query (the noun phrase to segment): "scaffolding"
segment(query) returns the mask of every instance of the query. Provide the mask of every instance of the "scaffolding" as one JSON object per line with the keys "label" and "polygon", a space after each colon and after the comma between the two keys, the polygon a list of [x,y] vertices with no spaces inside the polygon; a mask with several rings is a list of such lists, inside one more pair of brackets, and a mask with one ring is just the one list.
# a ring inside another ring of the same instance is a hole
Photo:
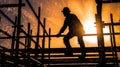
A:
{"label": "scaffolding", "polygon": [[[0,8],[12,8],[17,7],[18,9],[18,14],[15,19],[16,20],[9,19],[11,18],[0,9],[0,14],[10,22],[13,26],[12,25],[13,29],[12,35],[1,29],[0,28],[0,33],[2,33],[8,37],[0,37],[0,39],[12,39],[11,48],[9,49],[0,45],[0,66],[3,67],[25,67],[31,67],[35,66],[42,67],[53,67],[57,66],[57,67],[61,66],[65,67],[63,66],[89,67],[105,67],[105,66],[119,67],[120,65],[120,59],[118,59],[118,57],[117,53],[120,52],[120,46],[116,46],[115,35],[120,35],[120,31],[119,33],[115,33],[114,26],[120,26],[120,22],[114,23],[112,14],[110,14],[111,23],[103,23],[102,20],[101,11],[102,13],[102,4],[105,3],[116,3],[120,2],[120,1],[116,0],[96,0],[97,5],[96,9],[97,8],[96,20],[97,34],[86,34],[83,36],[97,36],[98,42],[98,47],[86,47],[85,50],[88,54],[86,56],[84,60],[78,59],[79,56],[82,51],[82,49],[80,48],[72,48],[71,51],[76,54],[72,56],[64,56],[65,48],[50,48],[50,41],[52,37],[56,37],[56,35],[51,35],[51,29],[47,32],[45,28],[46,24],[46,20],[44,17],[43,23],[41,22],[40,17],[40,7],[38,7],[38,13],[36,13],[29,0],[25,0],[26,2],[26,4],[21,1],[23,0],[17,0],[20,2],[17,4],[0,4]],[[21,25],[21,16],[22,8],[26,6],[24,5],[28,5],[31,10],[35,16],[38,22],[37,25],[37,32],[36,36],[33,36],[32,34],[31,25],[29,22],[27,27],[27,32],[21,28],[25,26]],[[104,35],[110,35],[111,47],[105,47],[104,44]],[[109,28],[110,33],[103,33],[103,26],[108,26]],[[48,37],[48,48],[45,48],[46,37],[47,39]],[[40,35],[40,27],[42,27],[43,31],[42,35]],[[35,46],[35,48],[31,48],[31,42],[33,42]],[[40,46],[40,39],[42,39],[42,46]],[[20,45],[22,45],[25,47],[22,49],[20,49]],[[23,37],[25,40],[25,42],[20,41]],[[23,32],[24,36],[19,35]],[[105,54],[108,52],[110,52],[110,54]],[[66,35],[61,35],[61,37],[65,36]],[[1,20],[3,18],[1,17],[0,17]],[[91,58],[86,58],[89,57]],[[78,53],[80,54],[77,54]],[[92,58],[93,57],[95,58]]]}

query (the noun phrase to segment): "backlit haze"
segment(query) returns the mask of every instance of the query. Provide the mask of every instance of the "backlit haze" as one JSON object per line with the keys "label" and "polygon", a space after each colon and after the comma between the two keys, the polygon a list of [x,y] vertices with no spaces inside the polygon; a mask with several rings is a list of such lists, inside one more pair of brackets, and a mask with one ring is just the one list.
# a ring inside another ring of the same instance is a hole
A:
{"label": "backlit haze", "polygon": [[[79,19],[82,23],[84,27],[86,35],[87,34],[96,34],[96,25],[94,24],[95,22],[96,6],[95,0],[30,0],[30,1],[36,12],[37,12],[39,5],[41,8],[41,22],[43,22],[43,19],[46,18],[46,29],[48,33],[48,29],[51,28],[51,35],[56,35],[58,33],[62,26],[64,22],[64,18],[65,18],[61,11],[65,7],[69,7],[72,13],[76,14]],[[103,18],[102,18],[105,23],[109,23],[110,21],[110,13],[113,13],[113,17],[115,22],[118,22],[120,19],[120,13],[119,15],[120,9],[120,4],[118,3],[116,4],[104,4],[103,7],[102,14]],[[26,25],[24,27],[26,30],[27,28],[27,23],[30,22],[31,24],[31,28],[33,31],[32,35],[36,35],[37,27],[37,21],[35,17],[28,6],[29,5],[25,5],[27,6],[22,9],[22,24]],[[87,47],[94,47],[98,46],[97,43],[97,37],[95,36],[84,36],[84,40],[86,48]],[[51,39],[51,48],[65,48],[63,41],[63,37],[58,37],[60,38],[54,37],[52,38]],[[15,9],[7,8],[9,9],[1,9],[3,10],[7,13],[14,19],[14,16],[18,14],[14,11],[17,11],[16,7]],[[72,47],[79,47],[79,45],[76,37],[73,37],[70,41]],[[109,36],[105,36],[105,44],[106,46],[110,46],[110,38]],[[0,3],[17,3],[17,0],[16,1],[14,0],[6,1],[8,0],[0,0]],[[108,33],[109,31],[107,27],[104,28],[104,33]],[[120,41],[118,35],[116,39],[117,44],[120,44],[119,41]],[[48,46],[48,42],[46,38],[45,47],[47,48]],[[115,28],[115,31],[120,32],[119,28]],[[6,25],[3,23],[0,27],[4,29],[4,27],[2,25]],[[62,34],[66,34],[68,32],[68,28],[67,30]],[[12,25],[9,24],[5,24],[7,25],[7,27]],[[10,15],[12,14],[13,16]],[[41,30],[42,32],[42,27]],[[3,41],[2,39],[1,42]],[[3,19],[1,20],[3,21]],[[7,30],[8,32],[8,29]]]}
{"label": "backlit haze", "polygon": [[[47,0],[45,3],[47,4],[42,4],[42,6],[46,6],[44,8],[42,7],[41,11],[42,9],[44,13],[42,13],[45,17],[47,20],[47,28],[49,28],[50,27],[52,31],[51,33],[53,34],[57,34],[61,28],[64,22],[64,18],[65,18],[61,11],[63,11],[61,10],[65,7],[69,7],[71,11],[71,13],[72,13],[76,14],[78,18],[79,18],[83,25],[85,29],[85,32],[88,33],[96,33],[94,22],[95,22],[95,20],[94,15],[96,11],[95,7],[96,9],[96,4],[94,0],[52,0],[54,1]],[[52,38],[51,47],[55,47],[59,48],[60,47],[64,47],[63,41],[62,37],[58,38]],[[93,40],[94,38],[94,42],[92,39],[91,41],[91,37],[84,37],[84,39],[86,46],[93,46],[94,44],[94,47],[96,42],[97,44],[97,40],[96,37],[92,37]],[[73,48],[74,47],[79,47],[79,45],[77,41],[77,39],[78,38],[74,37],[70,40],[70,42]],[[65,33],[62,34],[65,34],[69,31],[67,30],[66,29]],[[89,4],[89,8],[88,6]]]}
{"label": "backlit haze", "polygon": [[[39,4],[43,7],[41,7],[42,13],[41,11],[42,15],[41,19],[42,21],[43,17],[45,17],[47,21],[46,22],[47,25],[46,29],[51,28],[51,34],[57,34],[61,28],[63,24],[64,20],[65,17],[63,16],[62,12],[61,12],[63,8],[67,6],[68,7],[70,8],[71,12],[72,13],[76,14],[78,18],[79,18],[82,23],[84,27],[86,35],[87,34],[95,34],[96,32],[96,27],[94,26],[97,26],[93,23],[95,23],[96,5],[96,4],[94,0],[43,0],[43,3]],[[119,11],[120,11],[120,7],[119,3],[115,4],[103,4],[103,8],[102,12],[103,18],[102,18],[105,23],[109,23],[110,21],[110,13],[113,13],[115,23],[116,22],[118,22],[120,18]],[[87,47],[92,47],[97,46],[97,37],[95,36],[84,36],[84,40],[86,48]],[[60,38],[52,38],[51,43],[51,47],[62,48],[60,47],[65,47],[63,43],[63,41],[62,37]],[[73,48],[74,47],[79,47],[79,45],[77,41],[77,39],[78,38],[74,37],[70,40],[70,42]],[[110,46],[110,38],[109,36],[105,36],[105,44],[106,46]],[[102,30],[104,30],[104,33],[108,33],[109,31],[107,27],[106,27]],[[67,34],[65,33],[69,31],[67,30],[62,34]],[[116,43],[119,44],[119,42]]]}

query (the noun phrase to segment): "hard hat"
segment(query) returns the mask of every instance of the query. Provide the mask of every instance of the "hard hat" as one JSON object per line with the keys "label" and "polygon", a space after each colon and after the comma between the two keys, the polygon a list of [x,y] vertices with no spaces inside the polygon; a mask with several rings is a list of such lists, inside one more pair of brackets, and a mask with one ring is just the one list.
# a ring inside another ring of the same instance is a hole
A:
{"label": "hard hat", "polygon": [[70,9],[68,7],[64,7],[62,11],[63,12],[70,12]]}

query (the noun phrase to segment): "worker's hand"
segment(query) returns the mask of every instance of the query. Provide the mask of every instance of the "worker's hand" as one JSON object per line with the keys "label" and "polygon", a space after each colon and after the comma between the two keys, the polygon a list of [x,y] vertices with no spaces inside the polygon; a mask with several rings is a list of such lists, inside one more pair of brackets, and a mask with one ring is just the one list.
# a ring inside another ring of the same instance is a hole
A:
{"label": "worker's hand", "polygon": [[59,33],[55,36],[59,37],[61,34]]}

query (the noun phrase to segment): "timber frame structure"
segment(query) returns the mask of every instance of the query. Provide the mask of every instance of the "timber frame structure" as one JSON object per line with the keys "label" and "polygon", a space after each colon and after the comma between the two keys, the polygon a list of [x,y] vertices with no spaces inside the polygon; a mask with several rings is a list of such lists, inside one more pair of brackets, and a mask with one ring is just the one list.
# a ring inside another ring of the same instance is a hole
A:
{"label": "timber frame structure", "polygon": [[[0,33],[2,33],[6,35],[8,37],[0,37],[0,39],[12,39],[11,48],[9,49],[0,45],[0,67],[35,67],[33,66],[40,67],[53,67],[57,66],[57,67],[61,66],[66,67],[64,66],[72,67],[70,66],[83,67],[103,67],[108,66],[116,67],[120,67],[120,59],[118,59],[118,54],[120,51],[120,46],[116,46],[115,34],[116,35],[120,35],[120,31],[119,33],[116,33],[114,30],[114,26],[120,26],[120,22],[114,23],[112,14],[110,14],[111,23],[102,23],[102,15],[101,17],[102,9],[102,4],[105,3],[120,3],[120,1],[118,0],[95,0],[97,4],[97,8],[96,21],[97,34],[86,34],[83,36],[97,36],[98,42],[98,47],[89,47],[85,48],[86,52],[92,54],[87,54],[85,59],[83,60],[78,59],[79,55],[78,54],[71,56],[66,56],[63,54],[65,49],[66,48],[50,48],[50,41],[52,37],[56,37],[56,35],[51,35],[51,29],[47,32],[45,28],[46,24],[46,20],[45,17],[43,23],[41,22],[40,17],[40,6],[37,14],[29,1],[30,0],[25,0],[26,2],[26,4],[22,2],[22,0],[19,0],[19,3],[17,4],[0,4],[0,8],[6,8],[7,7],[12,8],[17,7],[18,9],[18,16],[16,16],[15,20],[10,19],[10,17],[9,17],[0,9],[0,14],[4,17],[12,24],[13,24],[13,28],[14,30],[12,35],[1,29],[0,28]],[[21,17],[22,7],[23,7],[27,4],[30,8],[37,20],[38,21],[37,32],[36,36],[33,36],[32,34],[31,25],[29,22],[27,27],[27,32],[22,29],[23,25],[21,25]],[[104,44],[104,35],[110,35],[111,47],[105,47]],[[74,53],[81,53],[81,48],[73,48],[70,50]],[[103,33],[103,26],[109,26],[109,29],[110,33]],[[48,48],[45,48],[45,43],[46,37],[48,40]],[[40,35],[40,26],[42,27],[43,31],[43,35]],[[35,46],[35,48],[30,48],[31,44],[31,42],[33,42]],[[42,39],[42,46],[39,45],[39,40]],[[25,38],[25,42],[22,42],[19,40],[23,38]],[[24,49],[20,49],[20,45],[24,45]],[[24,35],[25,36],[21,36],[20,33],[23,33]],[[95,58],[86,58],[88,57],[97,57]],[[61,35],[62,38],[65,35]],[[111,54],[107,54],[108,51]],[[2,17],[1,18],[2,20]]]}

